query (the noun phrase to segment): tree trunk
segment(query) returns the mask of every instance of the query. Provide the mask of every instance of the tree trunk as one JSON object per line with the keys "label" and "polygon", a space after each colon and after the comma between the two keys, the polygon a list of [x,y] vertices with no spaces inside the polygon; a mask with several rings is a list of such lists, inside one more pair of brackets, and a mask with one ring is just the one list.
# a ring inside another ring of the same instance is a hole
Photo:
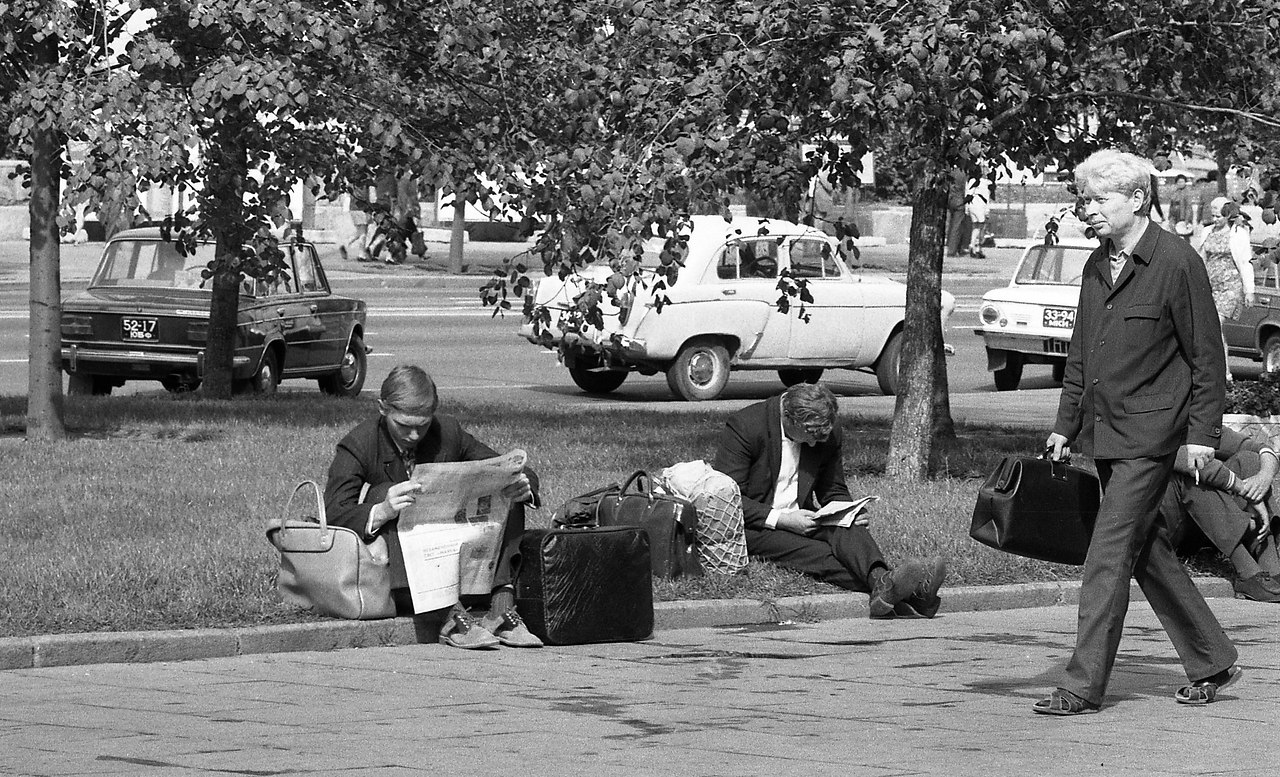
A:
{"label": "tree trunk", "polygon": [[917,481],[926,479],[931,471],[935,439],[955,437],[950,411],[944,348],[940,318],[941,308],[940,296],[947,210],[947,187],[945,180],[937,186],[917,189],[913,194],[903,346],[901,354],[901,376],[885,474],[898,480]]}
{"label": "tree trunk", "polygon": [[455,192],[455,200],[451,234],[449,261],[449,272],[456,274],[464,272],[464,247],[466,202],[459,193]]}
{"label": "tree trunk", "polygon": [[205,205],[207,218],[216,241],[211,308],[201,390],[205,395],[215,398],[230,398],[233,388],[233,360],[236,343],[239,289],[242,276],[238,261],[245,240],[243,192],[245,179],[248,173],[247,160],[237,123],[229,121],[212,134],[208,150],[209,188],[210,196]]}
{"label": "tree trunk", "polygon": [[[29,377],[26,437],[28,441],[52,441],[65,438],[60,345],[60,247],[56,217],[60,193],[58,172],[60,168],[59,135],[52,127],[38,126],[32,130],[31,181],[32,189],[29,207],[30,234],[29,345]],[[56,39],[51,36],[34,45],[34,69],[38,72],[54,67],[58,56]]]}

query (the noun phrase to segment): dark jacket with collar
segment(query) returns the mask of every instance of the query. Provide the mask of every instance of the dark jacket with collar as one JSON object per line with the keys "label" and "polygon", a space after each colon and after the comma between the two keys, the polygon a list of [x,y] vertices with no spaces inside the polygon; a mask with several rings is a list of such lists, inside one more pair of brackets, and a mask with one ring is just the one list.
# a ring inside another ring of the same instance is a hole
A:
{"label": "dark jacket with collar", "polygon": [[[713,468],[733,478],[741,491],[745,526],[758,530],[767,530],[765,522],[771,509],[781,463],[781,396],[742,409],[730,418],[720,436]],[[837,425],[827,440],[815,446],[801,445],[797,481],[797,501],[800,507],[810,510],[834,500],[851,500],[843,469],[841,429]]]}
{"label": "dark jacket with collar", "polygon": [[[388,522],[373,536],[366,532],[370,510],[384,500],[391,485],[409,480],[408,472],[387,430],[384,418],[379,416],[357,426],[339,442],[329,470],[325,496],[328,523],[347,527],[359,533],[367,543],[379,534],[386,538],[390,555],[393,588],[402,588],[408,585],[394,520]],[[453,417],[437,414],[415,449],[415,463],[437,463],[484,460],[499,454],[467,433]],[[537,504],[538,480],[534,471],[526,469]],[[370,487],[361,497],[366,484]]]}
{"label": "dark jacket with collar", "polygon": [[1094,251],[1084,270],[1074,331],[1065,368],[1062,394],[1054,431],[1074,441],[1081,451],[1098,459],[1146,458],[1171,453],[1184,443],[1217,447],[1221,436],[1221,417],[1225,400],[1225,359],[1217,314],[1203,261],[1186,241],[1150,222],[1113,285],[1109,265],[1110,240]]}

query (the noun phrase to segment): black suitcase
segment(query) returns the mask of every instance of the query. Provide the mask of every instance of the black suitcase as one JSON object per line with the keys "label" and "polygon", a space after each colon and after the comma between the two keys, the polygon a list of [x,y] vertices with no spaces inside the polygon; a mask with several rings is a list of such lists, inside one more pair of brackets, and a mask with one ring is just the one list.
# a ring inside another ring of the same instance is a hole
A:
{"label": "black suitcase", "polygon": [[648,639],[653,630],[652,578],[648,535],[643,529],[632,527],[538,529],[526,531],[522,538],[520,569],[516,588],[517,608],[531,632],[548,644],[564,645]]}

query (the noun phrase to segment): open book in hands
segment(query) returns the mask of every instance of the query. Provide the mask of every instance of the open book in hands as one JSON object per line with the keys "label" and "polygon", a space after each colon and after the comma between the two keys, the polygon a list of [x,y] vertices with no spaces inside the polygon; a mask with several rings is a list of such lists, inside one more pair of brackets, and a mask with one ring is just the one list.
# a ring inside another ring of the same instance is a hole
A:
{"label": "open book in hands", "polygon": [[859,515],[867,511],[871,502],[878,500],[878,496],[870,495],[854,501],[833,501],[823,506],[814,514],[818,525],[824,527],[831,527],[848,528],[854,524]]}

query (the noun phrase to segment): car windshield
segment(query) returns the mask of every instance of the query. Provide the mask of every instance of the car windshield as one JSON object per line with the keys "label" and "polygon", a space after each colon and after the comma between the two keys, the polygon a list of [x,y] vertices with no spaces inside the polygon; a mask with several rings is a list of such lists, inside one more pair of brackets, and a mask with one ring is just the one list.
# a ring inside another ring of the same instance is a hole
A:
{"label": "car windshield", "polygon": [[210,257],[201,255],[200,249],[194,256],[182,256],[172,242],[156,240],[121,240],[110,242],[92,284],[97,287],[118,287],[195,289],[206,288],[201,273],[206,267]]}
{"label": "car windshield", "polygon": [[1074,246],[1052,245],[1037,245],[1030,248],[1019,266],[1015,279],[1017,284],[1077,285],[1080,283],[1085,265],[1091,253],[1089,248]]}

